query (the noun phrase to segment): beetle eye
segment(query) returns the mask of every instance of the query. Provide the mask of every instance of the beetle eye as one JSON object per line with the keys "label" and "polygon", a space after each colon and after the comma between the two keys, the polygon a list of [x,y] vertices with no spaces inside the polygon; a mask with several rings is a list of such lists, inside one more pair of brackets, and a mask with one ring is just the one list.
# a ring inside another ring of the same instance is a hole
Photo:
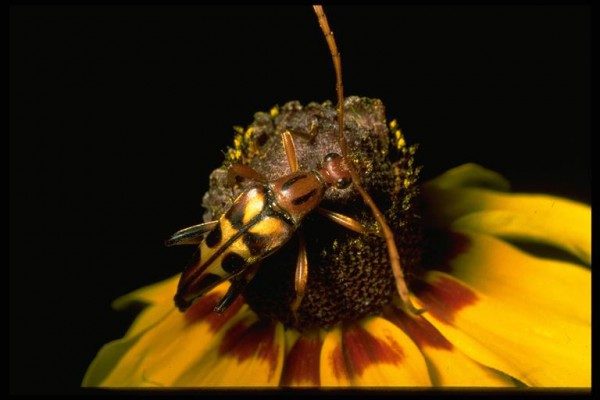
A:
{"label": "beetle eye", "polygon": [[336,184],[336,188],[340,189],[344,189],[348,187],[350,185],[351,181],[350,179],[346,178],[341,178],[337,180]]}

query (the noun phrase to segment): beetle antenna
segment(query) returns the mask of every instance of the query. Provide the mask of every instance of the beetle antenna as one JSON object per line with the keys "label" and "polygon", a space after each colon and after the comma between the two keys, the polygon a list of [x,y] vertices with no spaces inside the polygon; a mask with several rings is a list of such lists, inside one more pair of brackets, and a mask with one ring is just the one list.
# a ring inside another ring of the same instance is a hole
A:
{"label": "beetle antenna", "polygon": [[333,61],[336,77],[336,82],[338,121],[338,136],[343,156],[346,157],[347,149],[346,141],[344,135],[344,101],[342,77],[341,57],[337,47],[333,33],[329,25],[327,18],[321,5],[313,5],[314,10],[318,18],[319,24],[325,36]]}
{"label": "beetle antenna", "polygon": [[319,24],[327,42],[332,58],[336,76],[337,107],[338,115],[338,130],[339,141],[342,153],[348,167],[354,185],[364,201],[371,210],[383,233],[386,243],[391,266],[395,280],[397,291],[400,297],[402,307],[408,314],[417,315],[423,312],[415,307],[410,300],[410,293],[407,286],[401,264],[401,259],[394,238],[393,232],[389,226],[383,214],[379,209],[372,198],[362,186],[359,175],[356,172],[353,161],[348,155],[347,146],[344,134],[344,100],[342,78],[341,57],[324,11],[322,5],[313,5]]}

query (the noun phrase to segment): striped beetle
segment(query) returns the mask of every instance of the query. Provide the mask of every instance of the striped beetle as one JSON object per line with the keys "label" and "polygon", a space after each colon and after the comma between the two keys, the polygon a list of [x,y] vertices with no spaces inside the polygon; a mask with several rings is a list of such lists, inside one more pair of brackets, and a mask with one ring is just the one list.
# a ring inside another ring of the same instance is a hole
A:
{"label": "striped beetle", "polygon": [[[307,250],[300,225],[306,215],[315,210],[330,220],[360,234],[377,234],[384,237],[401,305],[409,315],[416,315],[423,311],[415,308],[411,303],[393,234],[383,215],[371,197],[361,185],[361,180],[348,154],[344,131],[344,116],[341,59],[337,46],[322,6],[313,6],[331,53],[336,77],[338,138],[342,154],[329,153],[317,170],[303,171],[298,164],[292,131],[282,132],[282,140],[289,167],[290,173],[270,182],[259,172],[246,165],[233,163],[228,170],[228,180],[231,186],[243,178],[254,183],[234,200],[232,205],[219,219],[182,229],[171,236],[165,245],[195,244],[197,248],[194,258],[182,274],[174,299],[179,311],[185,311],[199,298],[225,280],[232,280],[227,292],[215,306],[214,311],[222,314],[242,292],[255,275],[261,260],[276,251],[296,234],[299,243],[294,284],[295,296],[290,305],[290,310],[295,314],[301,304],[307,284],[308,272]],[[352,184],[371,211],[381,230],[373,232],[351,217],[320,207],[321,201],[329,188],[344,189]]]}

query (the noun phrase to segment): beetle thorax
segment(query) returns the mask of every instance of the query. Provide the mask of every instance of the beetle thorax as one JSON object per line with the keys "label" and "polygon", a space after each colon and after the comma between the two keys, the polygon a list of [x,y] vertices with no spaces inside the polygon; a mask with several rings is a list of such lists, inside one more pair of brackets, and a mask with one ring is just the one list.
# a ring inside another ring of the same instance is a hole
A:
{"label": "beetle thorax", "polygon": [[274,199],[278,208],[289,216],[293,220],[295,225],[299,224],[302,219],[319,205],[323,198],[326,186],[322,179],[316,171],[304,171],[290,174],[276,180],[269,185],[274,195]]}

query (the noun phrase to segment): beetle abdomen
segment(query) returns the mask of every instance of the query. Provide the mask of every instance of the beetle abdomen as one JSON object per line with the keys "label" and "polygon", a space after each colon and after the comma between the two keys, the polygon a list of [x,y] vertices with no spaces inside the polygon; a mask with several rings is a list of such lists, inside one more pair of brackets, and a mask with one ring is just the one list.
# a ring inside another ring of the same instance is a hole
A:
{"label": "beetle abdomen", "polygon": [[240,194],[228,211],[222,215],[217,224],[200,244],[194,258],[184,272],[180,280],[175,300],[177,307],[181,310],[187,309],[195,299],[203,295],[220,283],[242,272],[250,265],[255,263],[283,245],[291,236],[294,228],[280,216],[271,210],[267,196],[267,189],[261,185],[249,189]]}

